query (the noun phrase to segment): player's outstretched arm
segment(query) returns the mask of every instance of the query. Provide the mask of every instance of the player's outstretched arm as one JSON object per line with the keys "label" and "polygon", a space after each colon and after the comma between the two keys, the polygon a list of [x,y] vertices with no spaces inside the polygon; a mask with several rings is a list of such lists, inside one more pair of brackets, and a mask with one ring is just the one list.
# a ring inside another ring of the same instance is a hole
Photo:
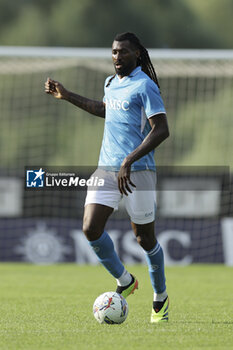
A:
{"label": "player's outstretched arm", "polygon": [[99,117],[105,118],[105,105],[103,102],[99,101],[92,100],[74,93],[66,89],[62,84],[57,81],[48,78],[46,82],[45,83],[45,92],[52,95],[53,96],[58,99],[63,99],[88,112]]}

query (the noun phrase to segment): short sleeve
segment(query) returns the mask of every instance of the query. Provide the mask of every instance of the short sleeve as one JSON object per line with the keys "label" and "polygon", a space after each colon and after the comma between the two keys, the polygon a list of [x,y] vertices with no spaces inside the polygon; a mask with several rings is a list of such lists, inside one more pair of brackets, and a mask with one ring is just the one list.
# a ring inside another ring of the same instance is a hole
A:
{"label": "short sleeve", "polygon": [[106,87],[110,80],[111,78],[112,80],[113,76],[109,76],[105,79],[104,88],[104,92],[103,101],[105,104],[106,100]]}
{"label": "short sleeve", "polygon": [[158,86],[152,81],[147,80],[144,85],[141,92],[142,105],[146,114],[147,118],[149,118],[157,114],[166,114],[166,111],[164,105]]}
{"label": "short sleeve", "polygon": [[104,85],[104,93],[103,100],[104,104],[106,100],[105,93],[106,85],[108,81],[108,78],[106,78]]}

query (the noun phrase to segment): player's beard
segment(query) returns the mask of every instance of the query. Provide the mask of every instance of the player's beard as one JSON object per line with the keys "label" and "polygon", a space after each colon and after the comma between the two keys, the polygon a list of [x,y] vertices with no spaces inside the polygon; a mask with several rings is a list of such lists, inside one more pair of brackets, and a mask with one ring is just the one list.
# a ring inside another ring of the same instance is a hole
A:
{"label": "player's beard", "polygon": [[123,65],[119,68],[116,68],[115,64],[114,63],[115,70],[117,74],[118,75],[122,76],[126,76],[130,74],[135,68],[134,64],[131,63],[127,65],[121,64]]}

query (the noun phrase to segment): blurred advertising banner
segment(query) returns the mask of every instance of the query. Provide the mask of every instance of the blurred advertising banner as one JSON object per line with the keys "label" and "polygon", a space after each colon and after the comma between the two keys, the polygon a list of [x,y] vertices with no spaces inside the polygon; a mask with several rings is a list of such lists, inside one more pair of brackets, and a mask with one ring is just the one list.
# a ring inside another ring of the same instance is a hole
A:
{"label": "blurred advertising banner", "polygon": [[[78,264],[97,264],[98,262],[87,241],[82,231],[82,221],[73,219],[53,218],[48,219],[28,218],[9,218],[0,220],[0,261],[4,262],[8,261],[17,262],[30,262],[36,264],[50,264],[62,262],[74,262]],[[159,241],[163,248],[167,266],[176,264],[183,265],[187,265],[193,263],[222,263],[233,266],[233,218],[225,218],[217,219],[159,219],[156,223],[156,233]],[[145,263],[145,258],[143,250],[137,243],[130,226],[129,220],[110,220],[106,228],[113,240],[117,251],[123,262],[127,264],[140,263]]]}

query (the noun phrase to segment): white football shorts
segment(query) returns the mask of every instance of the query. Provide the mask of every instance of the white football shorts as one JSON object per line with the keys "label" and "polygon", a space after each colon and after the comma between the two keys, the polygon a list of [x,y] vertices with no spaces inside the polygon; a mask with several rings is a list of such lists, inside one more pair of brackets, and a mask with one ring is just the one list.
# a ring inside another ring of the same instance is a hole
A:
{"label": "white football shorts", "polygon": [[123,200],[128,214],[132,222],[136,224],[146,224],[155,220],[156,202],[156,172],[149,170],[135,171],[131,173],[130,177],[132,182],[137,186],[135,188],[129,185],[133,193],[129,193],[128,196],[121,194],[118,188],[118,179],[117,181],[118,172],[108,171],[99,168],[90,176],[92,177],[104,180],[104,186],[88,186],[87,194],[84,206],[95,203],[105,205],[117,210],[119,202]]}

